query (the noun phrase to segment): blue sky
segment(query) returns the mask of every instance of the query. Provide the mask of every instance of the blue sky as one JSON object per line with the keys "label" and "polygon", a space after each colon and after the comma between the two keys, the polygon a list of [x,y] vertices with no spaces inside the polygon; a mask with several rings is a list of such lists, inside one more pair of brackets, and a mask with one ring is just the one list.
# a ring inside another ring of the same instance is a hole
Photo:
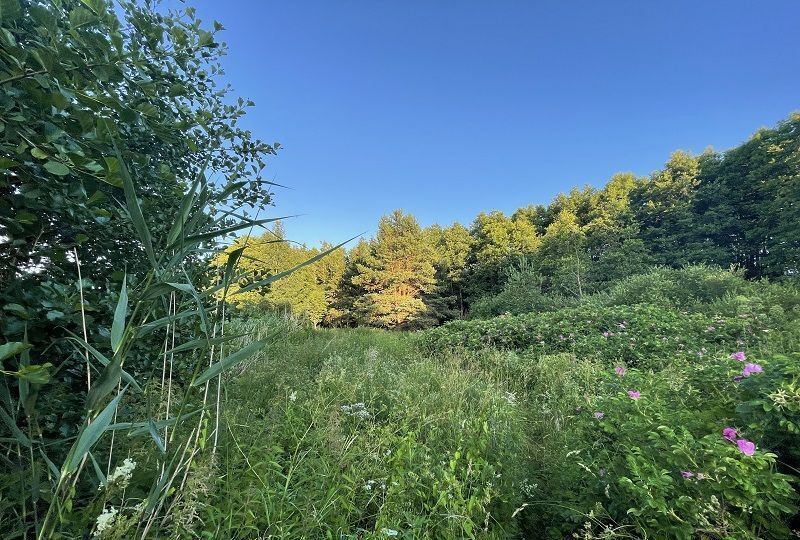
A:
{"label": "blue sky", "polygon": [[551,1],[547,2],[375,1],[304,2],[189,0],[206,22],[222,21],[230,53],[225,61],[226,77],[239,95],[256,101],[245,123],[258,137],[285,147],[271,162],[268,175],[291,189],[277,191],[275,215],[306,214],[285,224],[288,236],[300,242],[341,241],[365,230],[371,236],[380,216],[398,207],[414,214],[423,225],[459,221],[467,225],[480,210],[511,211],[531,203],[547,203],[556,193],[587,184],[601,186],[614,172],[629,171],[644,175],[660,167],[676,148],[699,152],[708,146],[723,150],[744,141],[759,127],[772,125],[800,107],[800,3],[796,1]]}

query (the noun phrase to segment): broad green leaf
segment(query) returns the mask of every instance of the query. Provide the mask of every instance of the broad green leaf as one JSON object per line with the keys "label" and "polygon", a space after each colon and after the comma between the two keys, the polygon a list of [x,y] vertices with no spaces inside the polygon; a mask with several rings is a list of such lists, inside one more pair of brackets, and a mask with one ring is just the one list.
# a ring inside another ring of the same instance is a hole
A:
{"label": "broad green leaf", "polygon": [[31,345],[26,343],[20,342],[8,342],[0,346],[0,362],[6,359],[17,355],[26,350],[31,348]]}
{"label": "broad green leaf", "polygon": [[223,279],[224,289],[226,294],[232,280],[236,266],[246,247],[245,245],[230,252],[228,255],[224,272]]}
{"label": "broad green leaf", "polygon": [[110,334],[111,345],[112,351],[116,354],[122,343],[122,339],[124,334],[126,317],[128,305],[127,282],[127,275],[124,275],[120,295],[116,306]]}
{"label": "broad green leaf", "polygon": [[250,344],[217,362],[209,367],[192,382],[192,386],[198,386],[215,377],[263,348],[266,344],[266,340],[259,340]]}
{"label": "broad green leaf", "polygon": [[70,473],[76,470],[84,458],[101,437],[111,422],[121,399],[125,392],[124,388],[114,399],[110,401],[102,411],[94,418],[90,424],[84,426],[70,451],[67,459],[63,467],[64,473]]}
{"label": "broad green leaf", "polygon": [[105,13],[106,8],[104,0],[80,0],[85,5],[96,15],[100,15]]}
{"label": "broad green leaf", "polygon": [[15,376],[32,384],[47,384],[50,380],[50,369],[53,367],[51,363],[46,363],[44,364],[27,366],[23,366],[16,372]]}
{"label": "broad green leaf", "polygon": [[53,161],[49,161],[44,164],[45,169],[52,174],[59,176],[64,176],[70,174],[71,170],[64,164],[60,162]]}

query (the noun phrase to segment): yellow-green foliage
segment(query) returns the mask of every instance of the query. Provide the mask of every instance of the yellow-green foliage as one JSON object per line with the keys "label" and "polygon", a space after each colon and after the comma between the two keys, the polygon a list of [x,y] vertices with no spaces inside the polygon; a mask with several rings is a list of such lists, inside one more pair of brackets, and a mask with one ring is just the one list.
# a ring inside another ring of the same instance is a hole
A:
{"label": "yellow-green foliage", "polygon": [[[240,308],[258,308],[290,314],[306,320],[316,325],[329,313],[333,295],[344,269],[343,253],[338,249],[315,263],[299,269],[263,288],[239,293],[239,289],[250,281],[234,282],[228,292],[228,301]],[[255,280],[280,273],[299,265],[318,254],[318,250],[295,245],[286,240],[281,226],[258,237],[247,237],[238,239],[223,253],[214,260],[213,265],[223,267],[231,251],[245,247],[239,262],[239,273],[251,272],[251,279]]]}

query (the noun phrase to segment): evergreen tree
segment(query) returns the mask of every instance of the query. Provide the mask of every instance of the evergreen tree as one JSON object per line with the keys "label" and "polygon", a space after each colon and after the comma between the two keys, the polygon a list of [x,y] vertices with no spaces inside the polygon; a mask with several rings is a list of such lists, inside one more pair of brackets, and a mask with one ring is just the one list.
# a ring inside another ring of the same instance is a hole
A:
{"label": "evergreen tree", "polygon": [[[331,325],[335,324],[340,314],[336,307],[339,290],[341,282],[344,276],[346,264],[345,253],[343,249],[337,249],[322,258],[313,265],[316,270],[317,282],[324,292],[325,304],[325,312],[322,320],[326,325]],[[320,248],[323,252],[328,250],[334,246],[327,242],[323,242]]]}
{"label": "evergreen tree", "polygon": [[467,263],[473,244],[473,238],[465,227],[458,223],[445,228],[434,226],[425,230],[433,249],[437,286],[436,291],[426,298],[426,303],[434,319],[439,322],[463,316],[465,312],[465,284]]}
{"label": "evergreen tree", "polygon": [[370,244],[362,238],[345,256],[343,271],[334,295],[334,300],[330,310],[328,323],[337,326],[356,326],[367,322],[356,310],[356,302],[367,293],[366,289],[358,283],[356,278],[360,275],[360,268],[367,264],[370,254]]}
{"label": "evergreen tree", "polygon": [[352,280],[355,285],[363,286],[367,293],[356,302],[356,311],[363,313],[370,325],[391,328],[413,327],[426,313],[427,309],[422,296],[432,291],[436,283],[432,249],[424,237],[422,229],[412,215],[397,210],[381,219],[378,233],[371,246],[371,252],[365,263],[358,266],[359,273]]}

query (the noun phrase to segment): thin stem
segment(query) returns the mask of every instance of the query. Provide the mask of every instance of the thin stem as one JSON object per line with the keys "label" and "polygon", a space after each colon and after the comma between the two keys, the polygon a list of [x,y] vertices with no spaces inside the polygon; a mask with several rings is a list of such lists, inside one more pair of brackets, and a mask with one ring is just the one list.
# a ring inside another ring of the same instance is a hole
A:
{"label": "thin stem", "polygon": [[[80,299],[80,307],[81,311],[82,327],[85,344],[88,344],[88,335],[85,314],[85,303],[84,299],[81,266],[77,250],[77,248],[73,248],[73,253],[75,258],[77,269],[79,289]],[[91,370],[88,347],[85,345],[86,372],[87,380],[87,395],[91,388]]]}

